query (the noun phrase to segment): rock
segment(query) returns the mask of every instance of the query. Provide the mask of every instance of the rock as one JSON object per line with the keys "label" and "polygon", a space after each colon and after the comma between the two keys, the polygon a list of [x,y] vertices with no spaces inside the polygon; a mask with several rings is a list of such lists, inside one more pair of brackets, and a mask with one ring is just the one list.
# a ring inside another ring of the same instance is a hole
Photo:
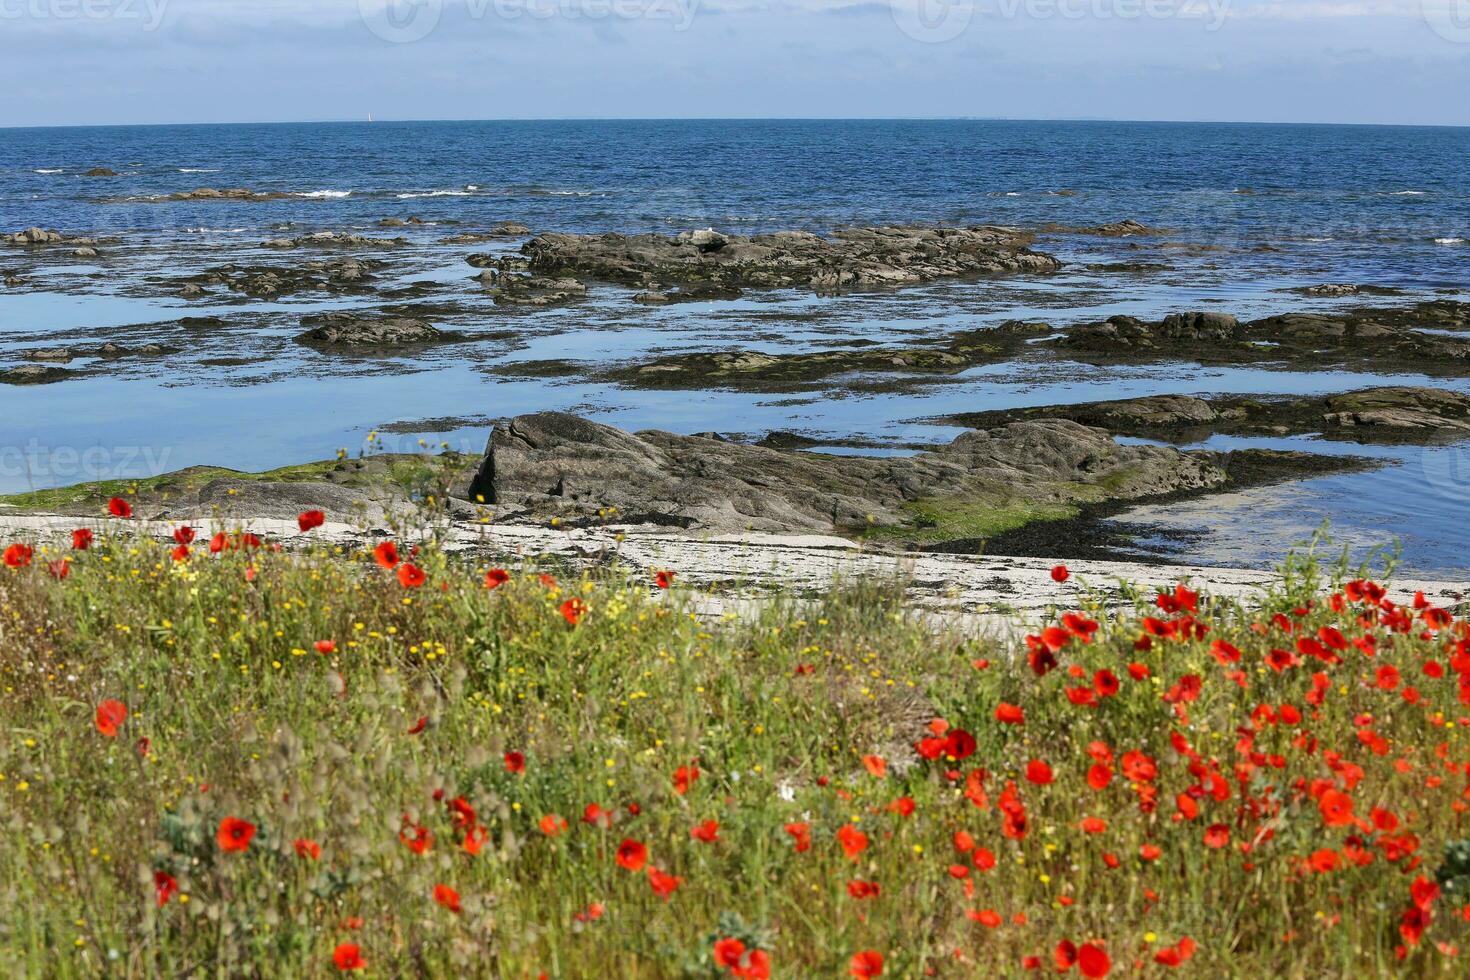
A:
{"label": "rock", "polygon": [[197,505],[187,508],[196,513],[238,514],[252,518],[294,519],[305,510],[322,510],[336,519],[348,519],[365,509],[373,511],[374,498],[361,490],[331,482],[279,482],[227,477],[210,481],[198,490]]}
{"label": "rock", "polygon": [[749,237],[706,231],[675,236],[606,234],[602,235],[541,234],[521,247],[533,273],[546,276],[604,280],[640,288],[656,283],[685,286],[710,283],[733,287],[782,287],[807,286],[824,293],[863,288],[909,285],[951,277],[1056,271],[1061,265],[1054,257],[1030,250],[1031,235],[1014,229],[985,226],[966,228],[888,227],[840,229],[828,239],[804,232],[780,232]]}
{"label": "rock", "polygon": [[1202,441],[1214,433],[1239,436],[1312,434],[1364,443],[1394,443],[1470,437],[1470,395],[1431,387],[1393,386],[1327,396],[1218,396],[1207,399],[1181,395],[1163,395],[1111,401],[958,414],[943,419],[946,423],[978,427],[991,427],[1024,420],[1065,419],[1107,430],[1114,435],[1161,439],[1184,443]]}
{"label": "rock", "polygon": [[1168,233],[1165,229],[1152,228],[1132,219],[1119,221],[1095,226],[1080,226],[1048,225],[1043,228],[1044,231],[1079,235],[1086,235],[1104,237],[1128,237],[1137,235],[1154,236]]}
{"label": "rock", "polygon": [[199,201],[222,200],[257,202],[280,200],[292,197],[294,195],[278,191],[260,192],[245,188],[229,188],[219,189],[208,187],[202,187],[189,191],[177,192],[159,197],[150,197],[145,200],[158,201]]}
{"label": "rock", "polygon": [[99,254],[95,248],[89,247],[81,247],[75,249],[72,253],[73,257],[84,258],[96,258]]}
{"label": "rock", "polygon": [[960,508],[970,515],[991,506],[1000,511],[1049,502],[1060,505],[1104,499],[1127,499],[1220,485],[1226,476],[1217,466],[1176,450],[1149,446],[1120,446],[1099,430],[1063,421],[1018,423],[989,431],[967,432],[942,449],[906,457],[826,456],[653,431],[632,434],[560,412],[518,417],[492,430],[484,461],[468,488],[469,497],[495,506],[499,518],[556,516],[592,520],[612,509],[623,522],[671,525],[709,532],[898,529],[915,527],[914,505]]}
{"label": "rock", "polygon": [[82,173],[85,177],[113,177],[117,176],[116,172],[106,167],[94,167]]}
{"label": "rock", "polygon": [[32,227],[23,231],[10,235],[7,240],[10,244],[26,246],[39,246],[62,243],[65,239],[62,234],[53,230],[48,230],[37,227]]}
{"label": "rock", "polygon": [[193,283],[186,283],[179,291],[179,295],[184,298],[197,298],[206,295],[206,291],[198,285]]}
{"label": "rock", "polygon": [[76,372],[60,368],[36,364],[31,364],[7,369],[0,369],[0,383],[14,385],[29,385],[46,384],[61,381],[74,376]]}
{"label": "rock", "polygon": [[299,344],[315,347],[343,347],[373,349],[381,349],[420,346],[457,339],[457,335],[441,331],[425,320],[406,316],[366,316],[349,312],[336,312],[304,317],[301,323],[312,328],[294,338]]}
{"label": "rock", "polygon": [[586,298],[587,288],[585,284],[573,278],[556,278],[505,272],[494,269],[486,269],[479,277],[482,285],[491,292],[496,303],[503,305],[542,307],[578,301]]}
{"label": "rock", "polygon": [[44,348],[24,352],[22,356],[27,360],[36,362],[67,364],[77,356],[76,352],[69,348]]}
{"label": "rock", "polygon": [[268,240],[261,243],[261,247],[276,249],[291,249],[311,247],[371,248],[397,248],[407,244],[407,239],[401,237],[389,239],[368,237],[350,233],[341,233],[327,230],[293,238],[280,238]]}
{"label": "rock", "polygon": [[683,233],[677,237],[679,241],[686,242],[705,253],[717,252],[729,244],[729,238],[711,228]]}
{"label": "rock", "polygon": [[1395,288],[1345,283],[1328,283],[1298,288],[1294,291],[1306,295],[1328,297],[1338,297],[1358,295],[1395,295],[1402,291]]}
{"label": "rock", "polygon": [[249,296],[265,298],[305,291],[320,290],[336,293],[370,291],[373,271],[386,266],[381,260],[345,256],[332,259],[308,262],[291,267],[225,265],[211,268],[179,283],[180,290],[187,290],[192,286],[203,292],[207,286],[222,286],[228,290]]}
{"label": "rock", "polygon": [[898,347],[870,346],[849,349],[777,354],[747,350],[679,353],[609,371],[595,377],[632,387],[648,389],[699,389],[715,387],[767,391],[792,390],[836,375],[858,372],[893,374],[953,374],[978,365],[998,362],[1019,355],[1032,340],[1052,333],[1049,324],[1012,321],[1001,326],[962,332],[944,339],[942,344]]}
{"label": "rock", "polygon": [[632,297],[634,302],[650,305],[656,305],[687,302],[728,300],[739,299],[744,292],[738,287],[732,285],[705,282],[689,284],[674,290],[665,291],[656,289],[641,291]]}
{"label": "rock", "polygon": [[1470,398],[1458,392],[1417,386],[1379,388],[1327,397],[1323,419],[1329,425],[1360,430],[1367,428],[1416,431],[1429,430],[1454,434],[1470,433]]}
{"label": "rock", "polygon": [[1225,313],[1176,313],[1152,324],[1126,315],[1071,327],[1054,345],[1103,362],[1171,358],[1207,363],[1278,362],[1322,364],[1365,362],[1376,364],[1399,362],[1441,373],[1470,358],[1470,303],[1438,299],[1401,309],[1279,314],[1244,323]]}

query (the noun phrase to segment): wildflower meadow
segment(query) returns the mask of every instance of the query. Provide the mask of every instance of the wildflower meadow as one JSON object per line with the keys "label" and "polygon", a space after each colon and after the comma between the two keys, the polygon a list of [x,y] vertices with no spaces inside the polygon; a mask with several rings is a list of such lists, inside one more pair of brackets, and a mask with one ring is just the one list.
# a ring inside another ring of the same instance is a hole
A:
{"label": "wildflower meadow", "polygon": [[1216,600],[1183,584],[1105,608],[1098,586],[1057,566],[1077,600],[1013,641],[987,638],[906,605],[901,582],[836,583],[824,596],[773,595],[740,615],[709,615],[675,568],[521,566],[444,552],[428,535],[349,546],[315,540],[323,515],[307,511],[292,541],[270,541],[238,528],[119,528],[132,509],[117,499],[111,523],[58,540],[8,542],[0,575],[0,959],[8,976],[400,976],[573,977],[1465,976],[1461,950],[1470,931],[1470,622],[1347,569],[1293,559],[1256,603]]}

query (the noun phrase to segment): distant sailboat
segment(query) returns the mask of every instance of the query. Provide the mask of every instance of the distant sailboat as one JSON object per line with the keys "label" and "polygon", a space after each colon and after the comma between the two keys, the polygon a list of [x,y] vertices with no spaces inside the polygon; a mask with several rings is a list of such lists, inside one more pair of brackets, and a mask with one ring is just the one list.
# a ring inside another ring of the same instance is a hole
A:
{"label": "distant sailboat", "polygon": [[373,116],[370,112],[368,115],[367,122],[369,123],[373,123],[374,121]]}

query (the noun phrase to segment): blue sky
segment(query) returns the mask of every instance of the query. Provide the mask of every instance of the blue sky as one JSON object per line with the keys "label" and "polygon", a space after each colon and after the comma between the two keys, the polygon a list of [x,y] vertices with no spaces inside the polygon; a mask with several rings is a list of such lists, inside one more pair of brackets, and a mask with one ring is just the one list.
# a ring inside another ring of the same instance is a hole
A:
{"label": "blue sky", "polygon": [[714,0],[0,0],[0,125],[400,118],[973,116],[1470,124],[1470,0]]}

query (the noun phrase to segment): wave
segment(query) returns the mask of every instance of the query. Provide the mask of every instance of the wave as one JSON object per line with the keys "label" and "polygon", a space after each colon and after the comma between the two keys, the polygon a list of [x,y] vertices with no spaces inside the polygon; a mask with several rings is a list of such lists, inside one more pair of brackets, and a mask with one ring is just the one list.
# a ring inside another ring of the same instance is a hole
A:
{"label": "wave", "polygon": [[203,234],[235,234],[248,232],[249,228],[211,228],[202,226],[195,228],[185,228],[184,231],[188,233]]}
{"label": "wave", "polygon": [[1457,237],[1445,237],[1434,239],[1435,243],[1443,245],[1452,245],[1465,244],[1467,239]]}
{"label": "wave", "polygon": [[313,199],[339,199],[351,196],[353,192],[350,190],[344,191],[327,189],[329,190],[322,190],[302,192],[292,192],[290,196]]}
{"label": "wave", "polygon": [[201,168],[177,168],[177,172],[182,173],[216,173],[221,172],[217,169]]}
{"label": "wave", "polygon": [[47,175],[63,173],[64,169],[55,169],[37,168],[32,171],[33,173]]}
{"label": "wave", "polygon": [[399,193],[394,196],[400,199],[431,198],[435,197],[454,196],[471,196],[472,190],[433,190],[435,191],[413,192],[409,192]]}
{"label": "wave", "polygon": [[1403,190],[1405,191],[1392,192],[1388,192],[1387,196],[1424,196],[1427,192],[1416,190]]}

